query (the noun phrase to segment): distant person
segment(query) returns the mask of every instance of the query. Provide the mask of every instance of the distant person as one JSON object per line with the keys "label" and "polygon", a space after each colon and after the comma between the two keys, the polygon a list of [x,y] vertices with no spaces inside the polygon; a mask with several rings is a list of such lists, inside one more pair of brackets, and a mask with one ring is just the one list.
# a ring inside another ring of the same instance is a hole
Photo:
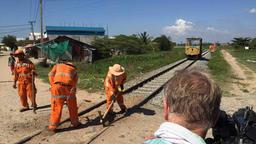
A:
{"label": "distant person", "polygon": [[13,88],[17,89],[17,81],[18,83],[18,93],[20,97],[20,100],[22,107],[20,110],[20,112],[22,112],[30,109],[27,101],[27,97],[29,98],[31,102],[31,106],[36,109],[37,108],[36,99],[35,101],[36,94],[36,90],[34,82],[34,76],[36,76],[35,67],[33,63],[28,59],[26,58],[24,53],[22,49],[21,51],[20,49],[15,51],[14,56],[18,58],[18,59],[15,64],[14,69],[14,83]]}
{"label": "distant person", "polygon": [[48,127],[48,131],[55,133],[61,119],[62,109],[65,102],[67,103],[68,108],[71,122],[74,127],[77,127],[82,124],[79,122],[78,115],[78,109],[76,95],[78,76],[76,68],[73,63],[69,62],[69,58],[64,58],[61,57],[59,61],[52,69],[48,74],[49,80],[51,87],[51,109],[50,120],[50,124]]}
{"label": "distant person", "polygon": [[217,46],[214,42],[214,44],[211,44],[209,47],[210,52],[215,52],[217,48]]}
{"label": "distant person", "polygon": [[[106,94],[107,104],[107,109],[109,108],[111,103],[113,99],[117,99],[116,100],[121,110],[120,112],[123,113],[125,113],[127,109],[124,103],[122,92],[124,89],[124,84],[126,80],[126,75],[125,70],[122,66],[118,64],[114,64],[113,66],[110,66],[106,77],[104,81],[104,86]],[[111,107],[111,109],[110,114],[114,114],[114,113]]]}
{"label": "distant person", "polygon": [[153,137],[149,138],[143,143],[148,144],[205,144],[204,139],[208,130],[214,125],[218,118],[220,112],[221,92],[220,88],[212,82],[204,75],[199,72],[195,71],[190,71],[186,70],[177,73],[167,84],[164,91],[164,117],[166,122],[162,123],[159,129],[155,132]]}
{"label": "distant person", "polygon": [[12,75],[14,74],[14,71],[15,59],[12,52],[11,51],[10,56],[8,59],[8,65],[10,68]]}

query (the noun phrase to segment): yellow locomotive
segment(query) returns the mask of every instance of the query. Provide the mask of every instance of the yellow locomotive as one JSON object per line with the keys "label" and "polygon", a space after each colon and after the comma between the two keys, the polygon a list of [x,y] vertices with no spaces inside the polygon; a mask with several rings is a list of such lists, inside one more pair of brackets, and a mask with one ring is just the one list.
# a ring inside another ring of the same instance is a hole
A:
{"label": "yellow locomotive", "polygon": [[186,56],[191,59],[200,59],[202,55],[202,38],[186,38],[185,53]]}

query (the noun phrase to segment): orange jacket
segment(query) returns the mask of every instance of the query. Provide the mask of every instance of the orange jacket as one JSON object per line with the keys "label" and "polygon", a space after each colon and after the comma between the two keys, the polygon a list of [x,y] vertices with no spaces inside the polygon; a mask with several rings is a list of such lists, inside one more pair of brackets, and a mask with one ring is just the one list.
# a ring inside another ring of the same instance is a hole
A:
{"label": "orange jacket", "polygon": [[30,61],[30,60],[26,59],[22,61],[17,60],[16,64],[15,62],[14,73],[14,81],[24,82],[25,81],[31,81],[32,79],[32,73],[34,72],[35,68],[34,64]]}
{"label": "orange jacket", "polygon": [[210,53],[211,52],[215,52],[217,47],[216,44],[213,44],[209,46]]}
{"label": "orange jacket", "polygon": [[71,63],[68,62],[64,63],[56,64],[49,73],[48,76],[50,84],[51,85],[53,85],[55,83],[63,83],[67,85],[71,85],[72,87],[76,87],[76,86],[78,79],[78,75],[75,66]]}
{"label": "orange jacket", "polygon": [[117,91],[119,86],[124,84],[126,80],[126,73],[123,74],[119,76],[116,76],[112,75],[109,71],[104,81],[104,85],[105,89],[109,90],[110,91],[115,92]]}

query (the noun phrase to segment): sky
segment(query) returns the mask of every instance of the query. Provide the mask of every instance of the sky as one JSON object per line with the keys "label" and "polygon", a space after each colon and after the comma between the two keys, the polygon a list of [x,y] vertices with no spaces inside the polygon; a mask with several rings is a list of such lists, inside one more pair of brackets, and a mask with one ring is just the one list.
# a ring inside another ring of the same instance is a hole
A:
{"label": "sky", "polygon": [[[173,41],[182,42],[187,37],[202,37],[204,42],[228,42],[235,37],[256,37],[256,0],[43,0],[43,11],[44,26],[99,26],[107,28],[110,36],[122,34],[137,34],[145,31],[149,33],[153,38],[164,34],[171,37]],[[0,38],[7,34],[15,35],[18,37],[28,37],[28,33],[31,31],[28,21],[35,20],[35,32],[40,32],[39,23],[39,11],[38,6],[39,0],[0,0],[0,11],[1,15],[0,22]]]}

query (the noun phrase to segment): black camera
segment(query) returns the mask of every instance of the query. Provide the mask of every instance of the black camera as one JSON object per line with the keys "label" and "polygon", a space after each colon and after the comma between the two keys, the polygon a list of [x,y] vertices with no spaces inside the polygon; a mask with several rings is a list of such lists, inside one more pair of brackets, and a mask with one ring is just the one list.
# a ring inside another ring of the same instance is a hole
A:
{"label": "black camera", "polygon": [[235,112],[232,116],[228,115],[225,111],[221,111],[219,118],[216,124],[212,129],[212,132],[214,139],[206,139],[206,143],[209,144],[256,144],[256,114],[253,110],[252,107],[245,107],[247,108],[242,108]]}

